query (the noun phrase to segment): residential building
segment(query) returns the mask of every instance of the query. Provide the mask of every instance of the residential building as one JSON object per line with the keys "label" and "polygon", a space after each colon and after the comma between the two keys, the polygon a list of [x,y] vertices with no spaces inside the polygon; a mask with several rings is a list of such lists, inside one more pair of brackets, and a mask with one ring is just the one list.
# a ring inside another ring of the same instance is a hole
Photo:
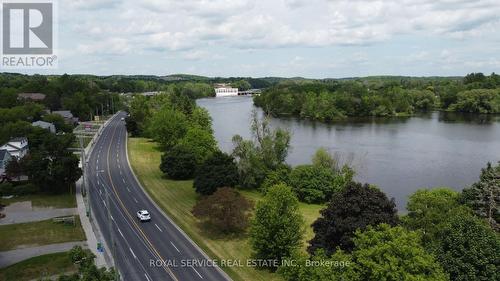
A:
{"label": "residential building", "polygon": [[46,95],[41,93],[19,93],[18,95],[18,99],[21,100],[28,100],[32,101],[39,102],[43,101],[45,99]]}
{"label": "residential building", "polygon": [[52,111],[52,114],[56,114],[61,116],[65,119],[66,123],[71,124],[79,123],[78,122],[79,120],[76,116],[75,118],[71,112],[71,111],[66,110],[63,110],[59,111]]}
{"label": "residential building", "polygon": [[52,133],[56,133],[56,129],[54,124],[49,122],[41,121],[42,120],[31,123],[33,124],[31,125],[34,126],[49,130]]}
{"label": "residential building", "polygon": [[15,137],[17,138],[12,138],[9,142],[5,144],[0,147],[0,150],[7,150],[11,156],[16,158],[19,159],[23,158],[28,152],[29,151],[28,140],[26,137]]}
{"label": "residential building", "polygon": [[216,96],[217,97],[233,96],[237,96],[238,94],[238,88],[234,88],[227,84],[222,84],[216,84],[214,85]]}
{"label": "residential building", "polygon": [[1,149],[0,152],[0,178],[4,176],[6,171],[6,168],[8,164],[12,158],[9,152],[5,149]]}

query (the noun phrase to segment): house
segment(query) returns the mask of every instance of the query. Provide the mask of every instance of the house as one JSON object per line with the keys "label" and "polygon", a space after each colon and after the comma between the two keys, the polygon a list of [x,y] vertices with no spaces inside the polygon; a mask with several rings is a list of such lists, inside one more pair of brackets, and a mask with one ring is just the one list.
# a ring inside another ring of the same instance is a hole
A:
{"label": "house", "polygon": [[34,126],[49,130],[52,133],[56,133],[56,129],[54,124],[52,123],[47,122],[43,121],[37,121],[32,123],[32,126]]}
{"label": "house", "polygon": [[1,149],[0,152],[0,177],[3,177],[5,174],[6,168],[8,164],[12,158],[9,152],[5,149]]}
{"label": "house", "polygon": [[36,102],[40,102],[44,100],[46,96],[45,94],[39,93],[19,93],[18,95],[18,99],[21,100],[28,100]]}
{"label": "house", "polygon": [[79,120],[76,116],[75,118],[71,112],[72,111],[65,110],[61,110],[63,111],[52,111],[52,114],[56,114],[61,116],[65,119],[66,123],[71,124],[79,123],[78,122]]}
{"label": "house", "polygon": [[12,138],[9,142],[5,144],[0,147],[0,150],[7,150],[11,156],[20,159],[22,158],[28,153],[29,149],[28,145],[28,141],[26,137],[18,137],[16,138]]}
{"label": "house", "polygon": [[216,84],[214,85],[216,96],[216,97],[233,96],[237,96],[238,94],[238,88],[234,88],[226,84],[220,83],[222,84]]}

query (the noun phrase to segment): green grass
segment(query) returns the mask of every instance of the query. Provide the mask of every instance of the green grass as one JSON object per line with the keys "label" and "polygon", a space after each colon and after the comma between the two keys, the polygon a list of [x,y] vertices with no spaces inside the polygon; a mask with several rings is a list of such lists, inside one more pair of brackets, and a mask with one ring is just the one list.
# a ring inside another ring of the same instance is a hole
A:
{"label": "green grass", "polygon": [[36,222],[13,224],[0,226],[0,251],[6,251],[25,247],[29,247],[74,241],[81,241],[86,239],[84,232],[81,226],[78,216],[74,224],[76,225],[52,222],[53,219]]}
{"label": "green grass", "polygon": [[[192,181],[175,181],[164,178],[159,168],[161,153],[156,148],[156,144],[144,138],[130,138],[128,142],[129,155],[132,167],[144,187],[150,195],[157,203],[187,234],[193,240],[212,258],[217,259],[240,260],[244,263],[250,258],[251,250],[248,237],[244,234],[237,237],[220,237],[206,232],[191,213],[192,208],[198,197],[192,186]],[[263,270],[242,266],[244,267],[228,267],[223,269],[235,280],[270,281],[282,280],[280,276]],[[323,206],[319,205],[310,205],[301,203],[300,208],[305,220],[306,233],[304,241],[304,250],[306,246],[306,241],[312,238],[313,233],[310,225],[319,215],[319,211]],[[262,198],[261,194],[255,191],[241,191],[246,197],[256,202]]]}
{"label": "green grass", "polygon": [[58,275],[69,272],[73,272],[77,270],[77,267],[72,263],[68,252],[64,252],[60,253],[56,253],[38,256],[23,261],[4,268],[0,269],[0,281],[25,281],[39,278],[47,276]]}
{"label": "green grass", "polygon": [[73,191],[72,195],[68,193],[64,194],[53,195],[47,194],[36,194],[21,196],[17,196],[10,199],[0,199],[0,202],[3,204],[8,205],[16,202],[31,201],[33,207],[42,207],[65,208],[76,208],[77,204],[76,203],[76,197]]}

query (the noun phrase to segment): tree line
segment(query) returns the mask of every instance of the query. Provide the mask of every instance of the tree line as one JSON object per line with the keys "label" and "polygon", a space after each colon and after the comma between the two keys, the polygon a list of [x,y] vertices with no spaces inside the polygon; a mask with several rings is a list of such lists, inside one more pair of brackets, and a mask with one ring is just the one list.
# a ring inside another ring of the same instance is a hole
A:
{"label": "tree line", "polygon": [[379,80],[375,79],[329,80],[292,82],[286,82],[280,83],[267,89],[260,95],[254,97],[255,105],[261,107],[266,113],[276,116],[292,116],[307,119],[329,122],[349,117],[363,117],[408,116],[418,112],[441,110],[470,113],[480,113],[489,114],[500,113],[500,76],[494,73],[489,76],[485,76],[481,73],[472,73],[461,79],[448,79],[440,78],[421,80],[409,78]]}

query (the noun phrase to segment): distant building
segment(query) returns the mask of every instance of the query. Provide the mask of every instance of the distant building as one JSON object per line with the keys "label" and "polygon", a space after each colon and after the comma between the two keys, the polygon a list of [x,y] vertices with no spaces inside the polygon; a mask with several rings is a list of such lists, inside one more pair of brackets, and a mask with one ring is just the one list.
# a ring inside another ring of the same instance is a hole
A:
{"label": "distant building", "polygon": [[65,110],[61,110],[63,111],[52,111],[52,114],[56,114],[61,116],[65,119],[66,123],[71,124],[79,123],[78,122],[79,120],[76,116],[75,118],[71,112],[72,111]]}
{"label": "distant building", "polygon": [[216,84],[214,85],[216,96],[216,97],[233,96],[237,96],[238,94],[238,88],[234,88],[227,84]]}
{"label": "distant building", "polygon": [[52,133],[56,133],[56,129],[54,124],[48,122],[42,121],[37,121],[32,123],[32,126],[34,126],[49,130]]}
{"label": "distant building", "polygon": [[143,96],[149,97],[154,96],[155,96],[161,93],[158,91],[151,91],[149,92],[144,92],[140,94]]}
{"label": "distant building", "polygon": [[45,99],[46,95],[41,93],[19,93],[18,95],[18,99],[21,100],[27,100],[39,102],[43,101]]}
{"label": "distant building", "polygon": [[15,158],[20,159],[22,158],[28,153],[29,149],[28,145],[28,141],[26,137],[18,137],[16,138],[12,138],[9,142],[5,144],[0,147],[0,150],[7,150],[12,157],[17,157]]}
{"label": "distant building", "polygon": [[12,158],[9,152],[5,149],[1,149],[0,152],[0,177],[3,177],[5,174],[6,168],[8,164],[11,160]]}

